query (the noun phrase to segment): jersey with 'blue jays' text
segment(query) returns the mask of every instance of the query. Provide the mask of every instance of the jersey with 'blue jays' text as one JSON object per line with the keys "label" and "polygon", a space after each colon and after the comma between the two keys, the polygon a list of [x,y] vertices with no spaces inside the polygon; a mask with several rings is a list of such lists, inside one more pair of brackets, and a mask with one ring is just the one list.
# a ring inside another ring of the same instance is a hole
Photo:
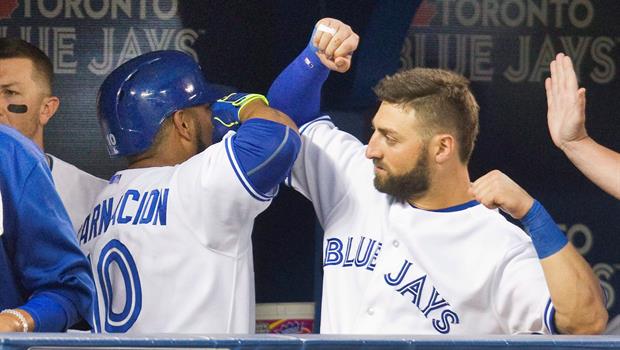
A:
{"label": "jersey with 'blue jays' text", "polygon": [[[229,132],[222,141],[178,165],[118,171],[97,198],[96,204],[78,232],[79,243],[90,258],[98,294],[98,306],[95,312],[96,332],[160,333],[253,333],[255,326],[254,276],[251,234],[255,217],[266,208],[277,191],[277,185],[290,170],[299,149],[299,136],[282,125],[268,121],[253,119],[244,123],[237,132]],[[263,125],[266,131],[276,129],[282,132],[270,142],[267,136],[250,140],[253,158],[259,158],[251,170],[238,149],[249,126]],[[271,180],[270,192],[256,190],[256,183],[267,178]],[[273,147],[274,152],[260,152],[261,148]],[[261,179],[251,177],[262,172]],[[282,154],[287,159],[278,161]],[[296,140],[292,148],[290,140]]]}
{"label": "jersey with 'blue jays' text", "polygon": [[325,232],[323,246],[323,268],[324,274],[321,319],[321,333],[360,334],[440,334],[461,335],[486,334],[552,333],[554,310],[540,263],[529,236],[518,227],[510,223],[496,210],[490,210],[475,201],[437,211],[422,210],[376,190],[373,184],[373,162],[365,157],[365,146],[352,135],[337,130],[327,117],[321,117],[301,127],[302,148],[288,183],[312,201],[316,213]]}

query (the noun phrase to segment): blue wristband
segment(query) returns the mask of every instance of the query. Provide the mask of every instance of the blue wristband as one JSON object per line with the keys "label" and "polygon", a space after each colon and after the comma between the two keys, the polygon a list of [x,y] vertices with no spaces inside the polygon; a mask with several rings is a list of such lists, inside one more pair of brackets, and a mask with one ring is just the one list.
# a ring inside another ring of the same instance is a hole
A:
{"label": "blue wristband", "polygon": [[556,253],[564,247],[569,242],[562,231],[560,231],[557,225],[542,205],[534,199],[534,203],[526,215],[521,220],[526,231],[530,236],[539,258],[543,259]]}

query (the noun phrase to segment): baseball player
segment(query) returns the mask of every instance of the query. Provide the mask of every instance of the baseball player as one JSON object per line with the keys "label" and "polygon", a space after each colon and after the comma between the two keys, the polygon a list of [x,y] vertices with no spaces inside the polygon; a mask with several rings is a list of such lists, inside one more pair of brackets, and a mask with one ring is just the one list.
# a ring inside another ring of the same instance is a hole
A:
{"label": "baseball player", "polygon": [[66,330],[81,318],[91,321],[95,292],[88,262],[79,249],[69,219],[53,186],[49,170],[42,154],[35,144],[12,128],[0,124],[0,328],[0,332],[57,332]]}
{"label": "baseball player", "polygon": [[264,95],[234,93],[223,98],[214,86],[205,81],[201,69],[191,57],[178,51],[158,51],[139,56],[120,66],[106,78],[99,91],[98,115],[111,157],[125,156],[130,168],[116,173],[98,197],[95,205],[78,233],[79,244],[89,255],[98,292],[98,308],[95,312],[96,331],[138,333],[170,332],[181,333],[253,333],[255,326],[254,278],[251,236],[254,218],[267,208],[293,163],[299,150],[300,140],[293,122],[284,114],[268,107]]}
{"label": "baseball player", "polygon": [[[52,95],[53,68],[49,58],[38,48],[20,39],[8,38],[0,38],[0,87],[2,91],[0,98],[0,123],[8,124],[36,143],[40,149],[44,150],[43,135],[43,129],[58,109],[59,105],[59,98]],[[56,188],[73,224],[74,231],[78,230],[89,210],[96,196],[105,185],[106,181],[93,176],[62,160],[50,154],[46,154],[46,159]]]}
{"label": "baseball player", "polygon": [[[316,117],[316,108],[301,108],[299,104],[317,106],[319,101],[305,101],[302,96],[317,96],[328,70],[321,62],[335,63],[337,57],[348,57],[349,51],[336,52],[328,43],[354,41],[349,27],[334,19],[323,19],[317,24],[327,26],[330,30],[317,30],[312,42],[318,43],[318,56],[307,48],[274,82],[268,95],[273,106],[293,115],[302,135],[302,147],[288,183],[312,201],[319,221],[324,229],[321,333],[404,334],[448,334],[452,335],[542,333],[561,333],[594,334],[604,330],[607,319],[601,289],[590,267],[567,240],[541,205],[504,175],[495,170],[471,185],[467,165],[478,130],[478,106],[465,78],[454,73],[435,69],[413,69],[384,78],[374,89],[382,103],[372,122],[374,131],[367,147],[352,136],[337,129],[328,116]],[[498,207],[521,221],[530,236],[504,218],[498,211],[488,209]]]}

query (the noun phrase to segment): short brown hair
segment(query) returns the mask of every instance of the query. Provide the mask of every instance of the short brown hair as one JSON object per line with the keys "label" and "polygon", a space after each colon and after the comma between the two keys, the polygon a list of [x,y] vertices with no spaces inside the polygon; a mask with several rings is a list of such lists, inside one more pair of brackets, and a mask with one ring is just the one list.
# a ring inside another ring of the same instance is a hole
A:
{"label": "short brown hair", "polygon": [[35,46],[23,40],[15,38],[0,38],[0,59],[21,58],[26,58],[32,61],[34,70],[40,77],[45,85],[44,90],[51,94],[53,81],[53,68],[50,59],[45,53]]}
{"label": "short brown hair", "polygon": [[479,107],[469,87],[469,81],[464,77],[456,73],[441,69],[416,68],[400,72],[382,79],[373,90],[381,101],[401,106],[405,108],[413,108],[424,126],[428,129],[423,131],[430,136],[439,132],[453,132],[458,142],[460,159],[464,164],[469,161],[479,129]]}

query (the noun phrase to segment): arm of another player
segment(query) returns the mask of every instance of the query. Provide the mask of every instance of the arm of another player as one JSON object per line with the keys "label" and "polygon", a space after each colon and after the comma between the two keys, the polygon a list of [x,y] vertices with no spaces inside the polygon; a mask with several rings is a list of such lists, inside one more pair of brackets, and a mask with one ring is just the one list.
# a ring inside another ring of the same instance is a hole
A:
{"label": "arm of another player", "polygon": [[563,334],[599,334],[604,331],[607,323],[608,316],[604,303],[604,296],[598,280],[589,265],[566,238],[543,207],[518,185],[507,176],[495,169],[472,183],[471,192],[478,201],[489,208],[499,208],[521,221],[531,237],[540,260],[552,301],[556,310],[554,322],[559,332]]}
{"label": "arm of another player", "polygon": [[38,332],[53,332],[64,331],[82,318],[90,322],[92,318],[92,307],[95,296],[95,291],[89,264],[78,246],[70,220],[54,187],[46,165],[42,159],[30,173],[25,183],[15,211],[19,224],[16,237],[14,262],[18,271],[20,280],[29,296],[25,304],[20,306],[17,311],[25,315],[30,330]]}
{"label": "arm of another player", "polygon": [[545,84],[548,108],[547,116],[549,131],[555,145],[560,148],[579,170],[598,186],[616,198],[620,199],[620,154],[601,145],[588,136],[585,126],[585,110],[586,100],[584,88],[578,88],[577,79],[571,59],[560,52],[550,64],[551,77],[546,79]]}
{"label": "arm of another player", "polygon": [[[10,312],[5,311],[5,312],[0,313],[0,333],[11,332],[23,332],[25,328],[29,331],[33,331],[35,326],[34,321],[31,315],[27,312],[23,310],[19,309],[14,309]],[[23,317],[20,317],[14,313],[18,312]],[[24,320],[26,325],[27,328],[24,327]]]}
{"label": "arm of another player", "polygon": [[295,123],[285,114],[268,106],[268,102],[263,95],[236,93],[224,97],[216,102],[211,106],[214,129],[214,140],[223,137],[227,130],[226,126],[236,123],[240,123],[235,135],[229,141],[230,147],[244,175],[258,194],[257,199],[266,200],[274,195],[274,190],[284,179],[289,173],[301,146],[301,141]]}
{"label": "arm of another player", "polygon": [[338,20],[325,17],[317,22],[308,45],[280,74],[273,82],[267,95],[271,105],[283,111],[292,117],[297,125],[301,126],[319,116],[320,110],[321,89],[331,70],[343,73],[349,70],[351,64],[352,54],[357,48],[359,41],[359,37],[349,26]]}

